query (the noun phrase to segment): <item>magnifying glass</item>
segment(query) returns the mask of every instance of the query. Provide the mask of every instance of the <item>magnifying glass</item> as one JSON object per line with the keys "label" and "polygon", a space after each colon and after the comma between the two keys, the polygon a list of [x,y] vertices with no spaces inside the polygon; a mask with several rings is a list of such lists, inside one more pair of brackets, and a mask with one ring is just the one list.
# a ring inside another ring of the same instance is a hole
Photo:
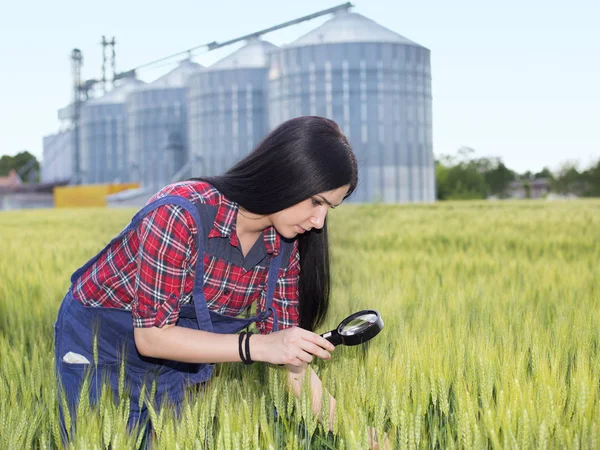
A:
{"label": "magnifying glass", "polygon": [[320,335],[336,346],[342,344],[348,346],[352,346],[360,344],[369,340],[376,336],[383,329],[384,325],[379,312],[375,310],[362,310],[349,316],[340,323],[337,328]]}

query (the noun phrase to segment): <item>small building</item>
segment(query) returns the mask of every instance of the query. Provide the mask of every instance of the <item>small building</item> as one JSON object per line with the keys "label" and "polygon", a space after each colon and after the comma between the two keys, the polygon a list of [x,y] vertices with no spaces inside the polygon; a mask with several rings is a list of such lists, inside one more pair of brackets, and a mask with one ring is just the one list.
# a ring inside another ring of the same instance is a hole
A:
{"label": "small building", "polygon": [[23,184],[23,181],[17,173],[16,170],[12,169],[9,173],[9,175],[4,177],[0,177],[0,187],[11,187],[18,186]]}
{"label": "small building", "polygon": [[536,199],[544,198],[548,195],[550,188],[549,180],[545,178],[541,178],[530,180],[525,179],[512,181],[509,185],[508,190],[508,194],[510,198],[523,199],[527,198]]}
{"label": "small building", "polygon": [[[5,210],[42,208],[50,208],[54,207],[53,193],[54,187],[67,185],[68,181],[40,183],[31,183],[25,184],[20,181],[9,175],[9,177],[0,177],[0,211]],[[8,183],[6,179],[12,179]],[[18,177],[15,171],[15,175]]]}

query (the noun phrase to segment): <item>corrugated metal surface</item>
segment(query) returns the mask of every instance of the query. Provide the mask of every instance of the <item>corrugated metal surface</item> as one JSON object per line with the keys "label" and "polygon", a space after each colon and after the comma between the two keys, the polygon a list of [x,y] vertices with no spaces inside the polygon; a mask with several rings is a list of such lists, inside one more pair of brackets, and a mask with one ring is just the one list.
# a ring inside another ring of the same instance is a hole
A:
{"label": "corrugated metal surface", "polygon": [[202,70],[202,66],[186,59],[169,73],[153,82],[130,93],[127,99],[129,157],[129,180],[139,181],[144,185],[154,189],[169,183],[172,177],[188,160],[187,101],[187,92],[186,81],[190,75]]}
{"label": "corrugated metal surface", "polygon": [[352,201],[371,202],[429,202],[435,200],[435,173],[432,146],[431,77],[430,51],[358,14],[342,13],[284,48],[273,57],[269,77],[269,115],[271,129],[290,118],[305,115],[321,115],[335,120],[347,135],[357,155],[359,166],[359,185]]}
{"label": "corrugated metal surface", "polygon": [[[265,41],[251,40],[238,50],[206,69],[187,61],[168,74],[143,88],[139,80],[128,80],[104,97],[89,101],[82,107],[80,137],[82,178],[84,183],[139,181],[146,187],[159,187],[171,181],[173,174],[182,166],[191,165],[191,176],[221,174],[253,149],[268,132],[285,120],[302,115],[321,115],[334,119],[348,136],[359,159],[360,183],[353,201],[415,202],[435,200],[434,162],[432,149],[431,74],[429,50],[359,14],[341,11],[327,22],[281,49]],[[43,178],[49,180],[71,171],[72,161],[67,135],[59,134],[44,141],[46,165]],[[51,164],[51,154],[64,154]],[[70,110],[64,109],[61,114],[66,118]]]}
{"label": "corrugated metal surface", "polygon": [[81,175],[83,183],[99,183],[128,181],[130,176],[127,168],[128,154],[127,117],[125,103],[127,95],[144,84],[142,81],[134,79],[125,79],[119,86],[101,98],[90,100],[81,107],[80,132]]}
{"label": "corrugated metal surface", "polygon": [[272,44],[261,40],[251,40],[235,52],[201,72],[192,75],[189,80],[189,130],[192,170],[195,176],[220,174],[249,153],[268,132],[267,78],[269,57],[272,51],[278,48]]}
{"label": "corrugated metal surface", "polygon": [[52,182],[70,180],[73,174],[73,135],[72,131],[63,131],[56,134],[48,135],[43,138],[43,155],[41,171],[41,182]]}

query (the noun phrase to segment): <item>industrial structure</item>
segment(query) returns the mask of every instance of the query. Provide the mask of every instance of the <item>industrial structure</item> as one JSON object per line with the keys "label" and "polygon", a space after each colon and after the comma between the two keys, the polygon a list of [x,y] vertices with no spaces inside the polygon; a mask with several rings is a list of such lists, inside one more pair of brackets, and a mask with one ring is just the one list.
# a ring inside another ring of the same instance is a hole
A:
{"label": "industrial structure", "polygon": [[187,83],[188,77],[201,70],[202,66],[186,59],[170,72],[153,82],[133,90],[128,94],[126,103],[128,148],[128,159],[122,173],[124,180],[138,182],[145,186],[152,186],[156,187],[168,184],[176,173],[187,162],[188,136],[188,120]]}
{"label": "industrial structure", "polygon": [[270,130],[268,120],[268,88],[267,77],[271,53],[278,49],[275,45],[252,37],[244,46],[206,69],[195,74],[189,79],[189,104],[190,116],[189,120],[190,150],[193,174],[221,174],[251,151]]}
{"label": "industrial structure", "polygon": [[[222,43],[211,42],[122,73],[115,73],[114,41],[103,40],[103,51],[112,48],[112,90],[108,89],[105,55],[101,80],[81,80],[82,53],[78,50],[73,50],[74,101],[62,114],[72,124],[60,133],[44,138],[43,179],[49,181],[68,175],[72,184],[126,182],[141,183],[142,189],[116,194],[109,204],[125,200],[129,205],[136,196],[142,204],[159,188],[171,182],[193,176],[216,175],[225,171],[251,151],[267,133],[285,120],[304,115],[321,115],[335,120],[348,137],[359,162],[359,184],[352,202],[431,202],[436,198],[432,141],[431,76],[429,50],[359,14],[350,11],[352,5],[348,3]],[[324,15],[333,15],[327,22],[289,44],[279,47],[261,39],[269,32]],[[186,57],[169,73],[146,85],[136,78],[139,69],[175,56]],[[219,61],[205,68],[191,61],[192,53],[197,50],[209,51],[242,41],[242,47]],[[93,99],[93,92],[101,85],[104,95]]]}
{"label": "industrial structure", "polygon": [[381,26],[359,14],[342,11],[321,26],[296,40],[273,56],[270,74],[270,121],[271,128],[286,120],[303,115],[316,115],[328,117],[337,122],[348,137],[358,159],[360,184],[355,194],[355,200],[361,202],[382,201],[386,202],[433,201],[435,197],[431,128],[431,79],[429,50]]}
{"label": "industrial structure", "polygon": [[79,163],[80,177],[82,184],[92,184],[129,181],[127,167],[129,161],[128,130],[128,122],[130,118],[127,113],[126,102],[129,95],[142,86],[143,82],[134,78],[125,78],[119,82],[112,91],[99,98],[86,101],[81,108],[79,138]]}
{"label": "industrial structure", "polygon": [[73,130],[66,129],[55,134],[48,135],[43,138],[43,150],[41,178],[41,182],[66,181],[72,180],[73,172]]}

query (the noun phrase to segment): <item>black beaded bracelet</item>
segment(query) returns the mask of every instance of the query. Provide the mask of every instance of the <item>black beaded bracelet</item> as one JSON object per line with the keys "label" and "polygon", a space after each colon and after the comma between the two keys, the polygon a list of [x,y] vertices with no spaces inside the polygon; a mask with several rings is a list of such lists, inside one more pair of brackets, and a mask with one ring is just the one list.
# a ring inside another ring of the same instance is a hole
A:
{"label": "black beaded bracelet", "polygon": [[246,337],[246,341],[245,345],[246,353],[245,355],[246,359],[243,363],[249,365],[254,363],[255,362],[251,359],[250,352],[249,341],[250,337],[253,333],[252,332],[248,332]]}
{"label": "black beaded bracelet", "polygon": [[243,331],[239,334],[239,346],[238,351],[239,349],[239,354],[241,361],[245,364],[247,364],[246,360],[243,353],[242,343],[244,335],[246,335],[246,333],[247,332]]}

